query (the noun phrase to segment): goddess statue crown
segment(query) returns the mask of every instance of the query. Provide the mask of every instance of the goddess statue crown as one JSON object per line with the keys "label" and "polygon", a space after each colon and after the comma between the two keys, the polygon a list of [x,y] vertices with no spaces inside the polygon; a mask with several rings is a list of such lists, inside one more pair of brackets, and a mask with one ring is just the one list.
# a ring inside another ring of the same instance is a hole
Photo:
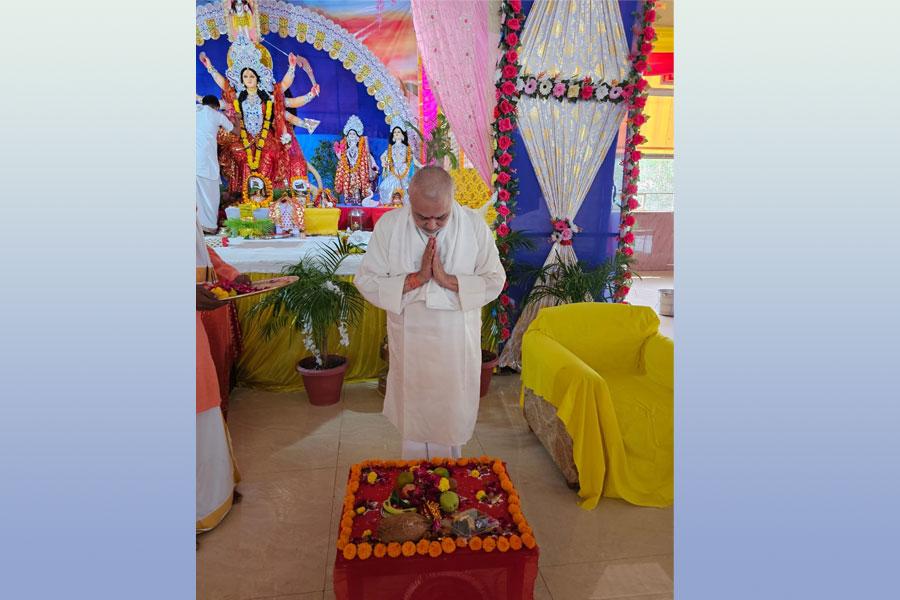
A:
{"label": "goddess statue crown", "polygon": [[358,116],[352,114],[346,123],[343,129],[343,132],[345,136],[349,134],[350,130],[355,130],[361,137],[363,133],[363,124]]}
{"label": "goddess statue crown", "polygon": [[237,91],[242,93],[245,89],[241,77],[241,73],[245,68],[249,68],[256,72],[259,78],[258,87],[271,94],[274,88],[274,77],[272,71],[272,60],[268,50],[261,46],[252,42],[247,38],[245,33],[241,31],[236,42],[232,43],[228,51],[227,59],[229,65],[226,73],[227,77]]}

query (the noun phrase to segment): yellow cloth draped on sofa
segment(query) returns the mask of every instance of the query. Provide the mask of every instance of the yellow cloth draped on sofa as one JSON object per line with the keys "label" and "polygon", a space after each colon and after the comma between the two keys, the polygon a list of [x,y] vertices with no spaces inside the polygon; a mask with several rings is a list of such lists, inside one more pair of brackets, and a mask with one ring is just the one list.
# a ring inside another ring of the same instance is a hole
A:
{"label": "yellow cloth draped on sofa", "polygon": [[[300,334],[284,328],[267,341],[261,331],[267,315],[251,319],[247,312],[262,299],[262,295],[236,301],[243,340],[243,351],[237,363],[237,378],[241,385],[278,392],[303,390],[301,377],[296,371],[296,363],[310,353],[305,349]],[[334,353],[347,356],[349,363],[345,378],[347,382],[377,378],[386,365],[380,357],[380,348],[386,333],[386,316],[383,310],[366,303],[360,323],[348,330],[350,341],[349,349],[339,345],[336,331],[328,341]],[[248,273],[252,281],[280,276],[280,274]]]}
{"label": "yellow cloth draped on sofa", "polygon": [[573,441],[573,458],[579,474],[581,506],[586,509],[595,508],[601,495],[623,499],[635,505],[662,507],[673,503],[673,341],[658,333],[659,320],[652,308],[608,303],[579,303],[542,309],[524,335],[522,350],[522,384],[557,408],[557,414]]}

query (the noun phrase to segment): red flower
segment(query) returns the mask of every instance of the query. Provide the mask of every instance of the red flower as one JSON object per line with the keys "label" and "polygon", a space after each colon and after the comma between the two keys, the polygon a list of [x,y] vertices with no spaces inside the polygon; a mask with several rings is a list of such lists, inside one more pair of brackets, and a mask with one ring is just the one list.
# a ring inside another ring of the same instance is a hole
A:
{"label": "red flower", "polygon": [[642,155],[640,151],[635,150],[631,152],[630,158],[632,162],[636,162],[640,160]]}
{"label": "red flower", "polygon": [[507,172],[503,171],[498,174],[497,178],[497,182],[503,185],[507,184],[510,180],[511,178],[510,176]]}
{"label": "red flower", "polygon": [[518,74],[518,70],[515,65],[509,64],[503,67],[502,72],[503,77],[509,79],[514,78]]}
{"label": "red flower", "polygon": [[639,97],[635,97],[633,100],[633,105],[638,108],[642,108],[646,105],[646,101],[647,101],[646,97],[641,96]]}
{"label": "red flower", "polygon": [[632,140],[635,145],[640,145],[645,142],[646,142],[646,138],[640,134],[635,134]]}
{"label": "red flower", "polygon": [[507,100],[505,99],[500,102],[500,109],[503,114],[507,114],[511,113],[515,111],[515,105]]}
{"label": "red flower", "polygon": [[632,232],[628,232],[622,237],[622,241],[626,244],[632,244],[634,241],[634,235]]}
{"label": "red flower", "polygon": [[501,223],[497,228],[497,234],[501,237],[505,237],[510,233],[510,229],[506,223]]}
{"label": "red flower", "polygon": [[520,13],[522,8],[521,0],[510,0],[510,6],[515,13]]}
{"label": "red flower", "polygon": [[507,26],[514,31],[518,31],[521,25],[519,18],[511,18],[506,21]]}
{"label": "red flower", "polygon": [[628,201],[627,205],[629,210],[636,210],[640,205],[636,199],[632,198],[631,197]]}
{"label": "red flower", "polygon": [[646,121],[646,117],[642,114],[636,114],[633,118],[633,123],[638,126],[639,126],[643,125]]}
{"label": "red flower", "polygon": [[625,225],[630,227],[634,225],[636,221],[635,217],[633,215],[629,214],[627,215],[626,215],[624,219],[624,223]]}
{"label": "red flower", "polygon": [[493,113],[493,118],[496,120],[499,116],[500,112],[499,111],[499,107],[496,105],[495,105]]}
{"label": "red flower", "polygon": [[644,22],[647,23],[652,23],[655,21],[656,17],[656,11],[653,9],[649,9],[651,10],[647,10],[644,14]]}
{"label": "red flower", "polygon": [[506,52],[506,59],[508,63],[516,63],[518,56],[517,52],[514,50],[510,50]]}
{"label": "red flower", "polygon": [[634,63],[634,67],[637,72],[641,73],[645,72],[647,68],[647,64],[645,60],[641,60]]}
{"label": "red flower", "polygon": [[640,171],[638,167],[634,166],[631,171],[630,177],[635,178],[639,176]]}
{"label": "red flower", "polygon": [[637,187],[634,183],[629,183],[625,188],[625,194],[630,195],[630,194],[634,194],[636,193],[638,188]]}
{"label": "red flower", "polygon": [[582,99],[586,100],[590,99],[594,91],[594,87],[587,84],[582,87],[581,91],[581,95]]}
{"label": "red flower", "polygon": [[505,202],[509,200],[510,196],[509,192],[505,189],[502,188],[498,190],[498,197],[501,201]]}
{"label": "red flower", "polygon": [[508,306],[510,303],[510,298],[509,296],[505,294],[501,294],[500,299],[500,303],[504,306]]}
{"label": "red flower", "polygon": [[622,254],[626,256],[632,256],[634,253],[633,249],[629,246],[625,246],[622,250]]}
{"label": "red flower", "polygon": [[502,132],[512,131],[513,127],[510,118],[504,118],[499,120],[498,125],[499,130]]}
{"label": "red flower", "polygon": [[[505,217],[509,215],[510,214],[510,210],[507,206],[501,205],[501,206],[497,208],[497,213]],[[506,190],[501,190],[504,191]]]}
{"label": "red flower", "polygon": [[511,32],[506,36],[505,40],[508,46],[515,47],[518,43],[518,38],[517,34]]}
{"label": "red flower", "polygon": [[633,84],[630,84],[624,87],[623,87],[621,95],[626,99],[631,98],[634,92],[634,88]]}
{"label": "red flower", "polygon": [[501,312],[498,316],[499,322],[503,325],[507,325],[509,321],[508,315],[504,312]]}
{"label": "red flower", "polygon": [[502,93],[508,96],[514,95],[516,91],[516,87],[514,83],[510,81],[505,81],[502,85],[500,89]]}
{"label": "red flower", "polygon": [[630,287],[628,286],[621,286],[618,291],[617,295],[621,295],[623,297],[627,295],[630,291]]}
{"label": "red flower", "polygon": [[652,43],[648,41],[645,41],[641,46],[641,52],[646,55],[646,54],[650,54],[652,50]]}
{"label": "red flower", "polygon": [[510,337],[510,330],[507,328],[503,328],[501,331],[501,339],[505,341],[506,340]]}
{"label": "red flower", "polygon": [[504,152],[498,159],[498,163],[504,167],[508,166],[512,161],[512,156],[508,153]]}
{"label": "red flower", "polygon": [[637,82],[636,81],[636,86],[638,90],[642,91],[647,88],[648,84],[647,80],[643,78],[639,78]]}
{"label": "red flower", "polygon": [[648,26],[643,29],[643,33],[645,40],[652,40],[655,34],[655,30],[652,26]]}

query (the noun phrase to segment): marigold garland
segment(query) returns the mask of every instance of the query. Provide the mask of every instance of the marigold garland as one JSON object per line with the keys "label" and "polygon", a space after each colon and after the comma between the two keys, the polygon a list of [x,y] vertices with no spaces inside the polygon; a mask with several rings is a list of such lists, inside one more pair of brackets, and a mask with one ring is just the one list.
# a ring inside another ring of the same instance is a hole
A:
{"label": "marigold garland", "polygon": [[254,171],[258,169],[262,150],[264,146],[271,125],[273,100],[267,100],[266,103],[263,126],[255,145],[257,147],[254,154],[250,143],[249,137],[244,124],[243,114],[239,100],[235,99],[233,103],[236,113],[241,117],[240,120],[241,125],[240,138],[246,153],[248,166]]}
{"label": "marigold garland", "polygon": [[397,542],[384,543],[371,540],[365,535],[355,543],[351,542],[352,528],[357,512],[355,493],[359,488],[359,482],[364,472],[369,473],[378,468],[415,469],[422,461],[365,461],[351,467],[347,486],[348,492],[344,497],[337,548],[341,556],[348,560],[358,559],[411,557],[418,555],[436,558],[444,554],[454,553],[458,549],[467,548],[475,552],[504,552],[520,550],[524,547],[530,549],[536,546],[532,530],[521,511],[519,495],[514,488],[502,461],[486,456],[473,459],[437,459],[428,461],[430,465],[439,466],[445,465],[463,467],[480,464],[482,470],[487,469],[497,475],[501,486],[507,493],[508,511],[518,532],[502,535],[487,534],[468,538],[447,536],[434,540],[424,538],[416,542],[408,541],[401,544]]}

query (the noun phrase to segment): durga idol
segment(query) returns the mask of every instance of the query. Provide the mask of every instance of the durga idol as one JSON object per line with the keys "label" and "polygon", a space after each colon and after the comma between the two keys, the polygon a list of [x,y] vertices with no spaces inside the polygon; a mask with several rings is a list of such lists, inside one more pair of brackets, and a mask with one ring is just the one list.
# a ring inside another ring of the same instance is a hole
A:
{"label": "durga idol", "polygon": [[[289,55],[289,68],[280,83],[274,84],[271,56],[266,49],[241,34],[228,50],[228,67],[225,77],[217,71],[205,53],[200,54],[200,60],[222,91],[226,107],[233,109],[239,123],[240,135],[230,137],[220,157],[223,176],[227,179],[230,192],[241,192],[251,174],[261,175],[274,183],[291,181],[297,178],[307,179],[307,163],[285,120],[285,92],[292,85],[298,58],[293,54]],[[319,87],[314,85],[312,94],[317,95]]]}

